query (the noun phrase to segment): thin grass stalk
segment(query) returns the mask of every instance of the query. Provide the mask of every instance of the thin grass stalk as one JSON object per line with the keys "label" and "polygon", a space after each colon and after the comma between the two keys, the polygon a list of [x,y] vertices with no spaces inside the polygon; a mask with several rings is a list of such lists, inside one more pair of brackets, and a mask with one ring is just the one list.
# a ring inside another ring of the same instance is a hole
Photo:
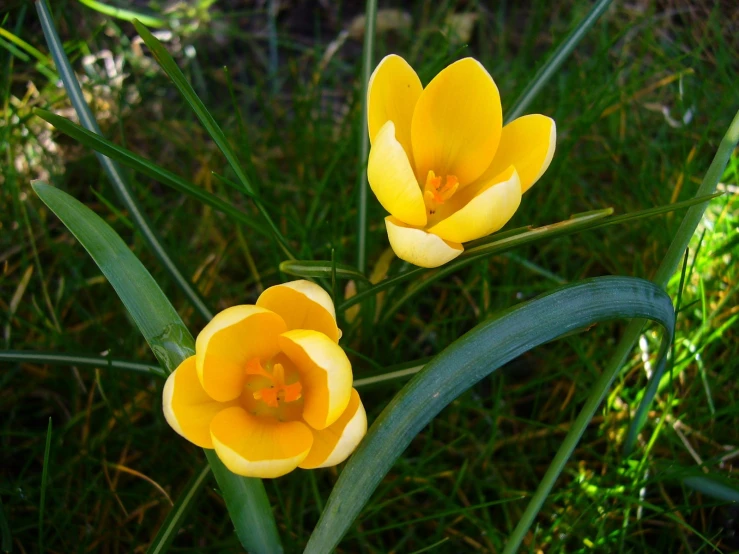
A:
{"label": "thin grass stalk", "polygon": [[162,554],[168,550],[175,536],[183,524],[187,515],[192,507],[193,503],[205,482],[210,474],[210,466],[206,464],[196,473],[192,477],[185,486],[183,491],[160,528],[155,538],[149,546],[147,550],[147,554]]}
{"label": "thin grass stalk", "polygon": [[[512,554],[517,552],[524,538],[576,446],[585,429],[599,406],[605,393],[617,376],[639,338],[645,323],[645,319],[634,319],[628,325],[622,339],[589,397],[587,402],[566,437],[506,544],[503,554]],[[680,263],[683,254],[706,208],[704,204],[691,207],[685,215],[677,232],[652,281],[664,289]],[[695,196],[703,196],[713,193],[731,155],[739,140],[739,110],[724,136],[711,164]],[[652,378],[657,378],[663,367],[658,367]],[[647,402],[652,399],[643,398]]]}
{"label": "thin grass stalk", "polygon": [[598,0],[587,15],[570,33],[540,68],[506,114],[505,125],[523,114],[531,103],[572,52],[576,46],[610,5],[613,0]]}
{"label": "thin grass stalk", "polygon": [[[362,291],[341,303],[337,308],[337,312],[342,312],[357,303],[408,280],[416,281],[414,289],[405,292],[403,303],[432,283],[458,270],[474,261],[505,252],[513,248],[545,239],[559,237],[582,231],[629,222],[706,202],[719,194],[694,197],[690,200],[610,217],[614,210],[610,208],[577,214],[566,220],[536,228],[526,227],[492,235],[469,243],[466,251],[458,258],[440,268],[430,269],[418,267],[384,280],[377,284]],[[324,262],[310,262],[314,271]],[[296,267],[307,262],[300,262]],[[395,307],[401,305],[396,302]]]}
{"label": "thin grass stalk", "polygon": [[52,433],[52,418],[49,416],[46,438],[42,472],[40,497],[38,521],[38,540],[39,552],[44,552],[44,521],[46,497],[48,478],[49,461]]}
{"label": "thin grass stalk", "polygon": [[[155,255],[198,312],[208,321],[214,316],[197,291],[171,258],[142,211],[124,174],[116,162],[96,152],[98,159],[120,199],[126,207],[138,230]],[[49,9],[44,0],[36,0],[36,6],[46,41],[71,102],[83,127],[99,135],[102,133],[85,99],[73,70],[65,52]]]}
{"label": "thin grass stalk", "polygon": [[366,273],[366,257],[368,224],[367,219],[368,190],[367,175],[367,161],[369,149],[369,140],[367,114],[368,98],[367,90],[372,69],[374,40],[377,6],[377,0],[367,0],[365,15],[365,31],[363,51],[362,81],[361,85],[362,103],[362,111],[360,115],[360,125],[359,172],[357,204],[357,268],[362,274]]}
{"label": "thin grass stalk", "polygon": [[165,372],[154,364],[149,364],[125,360],[114,359],[103,356],[99,356],[83,354],[70,354],[58,352],[47,352],[12,350],[0,351],[0,361],[7,362],[33,363],[44,364],[78,366],[102,368],[106,367],[156,376],[162,378],[166,377]]}
{"label": "thin grass stalk", "polygon": [[272,232],[275,240],[290,259],[296,259],[295,252],[270,215],[253,184],[243,169],[239,160],[223,131],[206,107],[171,55],[157,38],[143,25],[138,20],[134,20],[133,24],[142,39],[154,56],[157,62],[170,79],[213,140],[231,167],[242,186],[238,188],[250,197]]}

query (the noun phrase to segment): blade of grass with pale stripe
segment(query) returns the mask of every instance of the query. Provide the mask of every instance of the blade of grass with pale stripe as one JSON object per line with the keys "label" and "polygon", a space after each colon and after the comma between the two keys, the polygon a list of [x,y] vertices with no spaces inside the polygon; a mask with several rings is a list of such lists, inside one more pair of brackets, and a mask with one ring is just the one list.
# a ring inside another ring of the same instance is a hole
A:
{"label": "blade of grass with pale stripe", "polygon": [[[600,322],[621,318],[647,318],[658,322],[665,328],[660,355],[662,359],[672,341],[674,314],[670,298],[662,289],[647,281],[628,277],[601,277],[563,286],[536,298],[502,311],[464,335],[429,362],[393,399],[371,426],[366,436],[342,472],[305,550],[305,554],[324,554],[333,550],[350,527],[380,482],[413,439],[443,408],[476,383],[506,363],[537,346],[573,331]],[[611,385],[613,376],[603,373],[573,427],[583,431]]]}
{"label": "blade of grass with pale stripe", "polygon": [[[194,339],[151,275],[110,226],[87,207],[62,191],[45,184],[35,183],[34,189],[43,202],[53,211],[88,252],[113,287],[162,366],[167,372],[171,372],[186,358],[194,353]],[[262,480],[241,477],[229,472],[211,450],[204,450],[217,481],[241,543],[248,551],[260,554],[274,554],[282,552],[276,525]]]}

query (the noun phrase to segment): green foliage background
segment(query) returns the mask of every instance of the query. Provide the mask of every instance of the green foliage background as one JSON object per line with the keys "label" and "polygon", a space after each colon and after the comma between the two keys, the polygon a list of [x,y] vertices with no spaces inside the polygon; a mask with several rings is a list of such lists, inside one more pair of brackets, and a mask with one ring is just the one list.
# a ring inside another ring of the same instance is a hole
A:
{"label": "green foliage background", "polygon": [[[684,552],[736,550],[736,508],[682,484],[708,470],[737,487],[732,465],[737,453],[737,226],[737,156],[733,156],[721,185],[726,194],[712,201],[688,257],[675,346],[673,381],[658,396],[635,457],[625,462],[621,452],[629,415],[645,385],[645,360],[654,363],[660,331],[649,328],[556,486],[525,543],[531,552]],[[527,195],[509,228],[558,222],[574,213],[610,207],[622,214],[691,198],[739,102],[737,8],[728,3],[639,2],[612,6],[527,111],[551,115],[558,123],[558,149],[548,173]],[[246,172],[299,259],[355,264],[362,35],[352,23],[364,7],[357,3],[283,3],[274,18],[262,4],[188,2],[150,11],[175,31],[161,37],[238,152]],[[106,366],[52,365],[31,361],[0,364],[0,483],[2,547],[16,551],[125,552],[146,550],[188,480],[201,475],[202,452],[172,433],[160,415],[161,379]],[[419,435],[383,482],[340,548],[340,552],[500,551],[552,458],[622,333],[623,322],[601,324],[526,354],[455,401]],[[205,322],[154,259],[116,198],[93,153],[55,131],[30,111],[37,106],[72,117],[66,96],[60,91],[34,10],[13,6],[0,14],[0,96],[3,106],[0,212],[0,308],[3,312],[3,349],[96,353],[154,364],[153,356],[93,261],[31,191],[30,180],[42,177],[90,206],[120,233],[160,284],[194,335]],[[383,325],[342,324],[357,379],[392,370],[392,366],[432,356],[493,313],[564,283],[606,274],[652,277],[681,219],[680,212],[540,243],[469,265],[404,303]],[[131,25],[73,1],[51,6],[66,47],[105,136],[218,195],[260,222],[254,203],[228,183],[237,179],[166,77],[141,46]],[[378,22],[375,58],[394,51],[408,58],[426,83],[444,65],[465,54],[483,61],[500,88],[505,111],[566,32],[586,14],[590,2],[418,2],[396,7],[402,11]],[[290,278],[279,270],[285,252],[265,236],[144,176],[132,174],[135,194],[169,252],[214,310],[255,300],[262,288]],[[297,473],[266,484],[287,552],[301,551],[336,480],[336,470]],[[217,489],[207,480],[173,545],[177,551],[241,551]],[[369,198],[368,270],[377,269],[387,246],[380,204]],[[389,379],[363,390],[363,399],[373,420],[403,383]],[[459,41],[448,22],[450,14],[477,13],[470,41]],[[379,309],[391,307],[406,291],[402,286],[386,294]],[[53,423],[47,463],[42,473],[49,417]],[[403,268],[397,259],[388,268],[392,276]],[[677,276],[669,291],[678,296]]]}

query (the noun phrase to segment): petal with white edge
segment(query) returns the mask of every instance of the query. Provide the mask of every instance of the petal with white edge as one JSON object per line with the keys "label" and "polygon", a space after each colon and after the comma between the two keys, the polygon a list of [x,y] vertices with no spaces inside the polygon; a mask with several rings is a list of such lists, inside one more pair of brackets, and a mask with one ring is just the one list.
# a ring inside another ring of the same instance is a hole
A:
{"label": "petal with white edge", "polygon": [[437,235],[407,225],[391,216],[387,216],[385,220],[389,241],[393,250],[398,257],[408,262],[421,267],[432,268],[440,266],[454,259],[463,252],[462,244],[446,241]]}
{"label": "petal with white edge", "polygon": [[225,402],[238,398],[242,394],[247,362],[252,358],[269,359],[279,351],[277,337],[287,329],[285,322],[279,315],[267,309],[251,305],[239,305],[227,309],[219,313],[205,326],[196,339],[196,363],[199,380],[208,395],[215,400]]}
{"label": "petal with white edge", "polygon": [[210,424],[212,420],[220,411],[233,405],[235,402],[225,403],[214,401],[202,388],[197,374],[195,356],[191,356],[182,362],[174,372],[169,375],[163,390],[163,400],[162,405],[165,418],[171,427],[182,436],[199,447],[211,449],[213,446],[210,434]]}
{"label": "petal with white edge", "polygon": [[293,471],[307,457],[313,442],[313,437],[309,427],[300,421],[281,422],[273,418],[260,418],[250,415],[242,407],[232,407],[218,413],[211,423],[210,430],[216,454],[229,470],[239,475],[258,478],[276,478]]}
{"label": "petal with white edge", "polygon": [[336,342],[340,339],[341,333],[337,326],[335,310],[331,297],[322,287],[306,280],[298,280],[273,286],[265,290],[257,300],[257,306],[267,309],[280,315],[287,325],[287,330],[298,329],[310,329],[318,331],[326,335]]}
{"label": "petal with white edge", "polygon": [[299,373],[302,386],[302,396],[304,400],[303,419],[314,429],[324,429],[335,422],[345,410],[350,400],[353,378],[351,364],[342,348],[323,334],[312,330],[290,330],[279,336],[279,344],[282,351],[295,366]]}
{"label": "petal with white edge", "polygon": [[313,445],[308,455],[299,466],[304,469],[324,468],[334,466],[346,460],[355,449],[366,433],[367,429],[367,420],[366,413],[356,389],[352,390],[349,404],[338,420],[328,427],[322,430],[312,430],[314,440]]}

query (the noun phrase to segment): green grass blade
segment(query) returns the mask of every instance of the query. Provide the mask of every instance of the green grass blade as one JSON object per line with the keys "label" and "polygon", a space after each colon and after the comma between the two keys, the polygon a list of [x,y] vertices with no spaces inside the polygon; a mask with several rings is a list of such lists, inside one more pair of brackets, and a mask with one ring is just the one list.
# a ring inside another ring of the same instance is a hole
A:
{"label": "green grass blade", "polygon": [[8,50],[12,44],[20,50],[17,53],[11,52],[18,56],[20,54],[29,55],[37,60],[35,67],[50,80],[56,82],[59,77],[53,70],[49,68],[49,61],[47,56],[45,56],[37,49],[16,35],[1,27],[0,28],[0,36],[9,41]]}
{"label": "green grass blade", "polygon": [[683,484],[701,493],[726,502],[735,503],[739,503],[739,490],[736,488],[716,479],[706,476],[695,476],[682,479]]}
{"label": "green grass blade", "polygon": [[228,140],[220,127],[197,95],[173,58],[157,38],[153,36],[142,23],[134,19],[133,24],[144,42],[151,51],[159,65],[171,80],[223,154],[247,194],[252,198],[271,231],[274,237],[285,253],[292,259],[296,257],[292,248],[275,223],[272,219],[242,167]]}
{"label": "green grass blade", "polygon": [[0,351],[0,361],[9,362],[49,364],[56,365],[81,366],[103,368],[107,367],[161,377],[166,377],[166,373],[159,367],[149,364],[84,354],[73,354],[56,352],[23,351],[17,350]]}
{"label": "green grass blade", "polygon": [[[170,373],[186,358],[194,353],[194,340],[177,313],[150,274],[111,227],[87,207],[62,191],[44,184],[36,183],[34,189],[43,202],[53,211],[89,253],[115,290],[164,369]],[[205,452],[217,481],[223,493],[227,508],[242,544],[248,551],[263,554],[278,553],[282,551],[273,515],[261,480],[242,478],[226,470],[211,450]]]}
{"label": "green grass blade", "polygon": [[335,274],[336,278],[347,279],[354,279],[369,282],[366,276],[361,273],[355,268],[342,264],[332,264],[331,262],[317,261],[293,260],[281,262],[279,266],[281,271],[290,275],[309,278],[330,278]]}
{"label": "green grass blade", "polygon": [[257,223],[247,214],[241,211],[228,202],[133,152],[115,144],[101,136],[85,129],[67,119],[42,109],[35,109],[33,113],[51,124],[57,129],[95,151],[154,179],[161,183],[181,192],[185,193],[242,223],[265,236],[269,236],[269,232],[261,225]]}
{"label": "green grass blade", "polygon": [[359,170],[357,198],[357,267],[361,273],[366,273],[366,257],[368,224],[367,219],[368,187],[367,178],[367,163],[369,148],[368,121],[367,116],[368,97],[367,92],[370,77],[372,72],[373,54],[377,8],[377,0],[366,0],[362,74],[361,89],[362,106],[359,145]]}
{"label": "green grass blade", "polygon": [[530,104],[561,66],[581,40],[610,5],[612,0],[598,0],[586,16],[568,35],[536,73],[527,86],[507,112],[505,122],[506,124],[524,114]]}
{"label": "green grass blade", "polygon": [[39,552],[44,552],[44,548],[43,544],[44,540],[44,522],[46,495],[48,476],[49,461],[52,433],[52,420],[49,416],[48,423],[42,472],[40,498],[38,522],[38,540]]}
{"label": "green grass blade", "polygon": [[[578,418],[566,437],[510,537],[502,554],[512,554],[517,551],[534,520],[577,444],[572,438],[579,438],[587,425],[587,420],[583,421]],[[705,205],[697,205],[690,208],[684,217],[673,241],[655,276],[654,281],[659,287],[665,287],[678,266],[685,250],[705,210]],[[712,194],[734,149],[739,141],[739,112],[737,112],[721,142],[712,162],[696,194],[696,198]],[[607,377],[611,380],[615,379],[637,341],[646,322],[642,319],[634,319],[627,327],[622,338],[608,363],[601,379]],[[597,392],[593,391],[591,397]]]}
{"label": "green grass blade", "polygon": [[182,525],[198,494],[210,473],[210,467],[206,464],[199,472],[195,473],[185,486],[183,491],[175,503],[151,544],[147,550],[147,554],[162,554],[168,550],[176,534]]}
{"label": "green grass blade", "polygon": [[[213,315],[189,280],[184,276],[169,255],[135,199],[125,176],[118,165],[112,160],[98,153],[98,159],[120,199],[127,208],[139,231],[162,265],[185,294],[193,305],[205,319],[211,319]],[[37,10],[48,46],[61,77],[68,95],[83,127],[97,134],[103,135],[85,99],[64,49],[45,0],[36,0]]]}
{"label": "green grass blade", "polygon": [[[651,283],[640,279],[624,277],[600,277],[560,287],[551,292],[503,311],[479,325],[456,341],[437,356],[401,390],[379,416],[341,474],[306,548],[306,554],[322,554],[332,551],[349,528],[379,483],[418,432],[424,427],[446,406],[466,390],[502,365],[533,348],[569,332],[598,322],[621,318],[645,318],[658,321],[666,330],[661,351],[663,355],[672,340],[674,314],[670,298],[663,290]],[[600,379],[597,396],[592,394],[578,420],[587,422],[600,403],[610,383]]]}
{"label": "green grass blade", "polygon": [[82,4],[102,14],[126,21],[131,22],[135,19],[137,19],[149,27],[163,27],[168,24],[164,19],[134,11],[111,6],[95,0],[77,0]]}

